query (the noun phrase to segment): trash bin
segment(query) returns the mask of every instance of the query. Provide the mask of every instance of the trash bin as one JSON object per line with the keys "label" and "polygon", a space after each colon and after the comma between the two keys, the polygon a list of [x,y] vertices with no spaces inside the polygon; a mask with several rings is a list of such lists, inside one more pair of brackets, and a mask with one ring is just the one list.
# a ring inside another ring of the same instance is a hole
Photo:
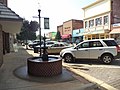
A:
{"label": "trash bin", "polygon": [[34,53],[38,53],[38,48],[36,47],[34,47]]}

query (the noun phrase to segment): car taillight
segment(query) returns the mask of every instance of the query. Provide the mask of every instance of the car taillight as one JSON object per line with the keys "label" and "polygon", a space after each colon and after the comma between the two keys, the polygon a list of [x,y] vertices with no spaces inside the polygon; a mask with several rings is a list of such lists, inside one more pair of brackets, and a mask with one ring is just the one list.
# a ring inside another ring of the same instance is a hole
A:
{"label": "car taillight", "polygon": [[116,49],[117,47],[117,52],[120,52],[120,48],[117,44]]}

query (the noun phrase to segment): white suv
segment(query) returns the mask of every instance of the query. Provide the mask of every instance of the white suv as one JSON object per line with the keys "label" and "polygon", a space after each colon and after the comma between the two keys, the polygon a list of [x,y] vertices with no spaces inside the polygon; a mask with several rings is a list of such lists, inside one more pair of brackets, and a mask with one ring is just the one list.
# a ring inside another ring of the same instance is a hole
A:
{"label": "white suv", "polygon": [[117,44],[114,39],[95,39],[93,40],[86,40],[78,44],[77,45],[77,46],[65,49],[64,49],[60,52],[60,56],[64,59],[65,62],[72,62],[76,60],[77,59],[95,59],[100,60],[104,63],[108,64],[112,62],[120,49],[118,45]]}

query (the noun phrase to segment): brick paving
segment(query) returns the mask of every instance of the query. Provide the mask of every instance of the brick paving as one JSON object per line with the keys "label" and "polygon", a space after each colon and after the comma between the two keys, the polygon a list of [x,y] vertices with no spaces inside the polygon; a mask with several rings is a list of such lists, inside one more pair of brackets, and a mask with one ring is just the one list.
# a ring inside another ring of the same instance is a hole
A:
{"label": "brick paving", "polygon": [[[77,64],[68,64],[68,67],[72,67],[73,69],[77,69],[79,71],[87,74],[98,79],[103,81],[103,83],[106,83],[119,90],[120,90],[120,66],[118,65],[91,65],[79,64],[75,65]],[[119,60],[116,62],[120,62],[120,60]]]}

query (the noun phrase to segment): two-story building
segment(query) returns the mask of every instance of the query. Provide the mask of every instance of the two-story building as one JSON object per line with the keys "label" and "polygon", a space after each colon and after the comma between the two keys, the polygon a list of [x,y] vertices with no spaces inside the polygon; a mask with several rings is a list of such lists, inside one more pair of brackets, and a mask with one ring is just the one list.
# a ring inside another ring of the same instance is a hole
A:
{"label": "two-story building", "polygon": [[84,11],[84,27],[85,33],[84,35],[85,39],[89,39],[102,38],[109,38],[110,36],[110,32],[112,31],[111,26],[112,24],[119,23],[120,21],[120,19],[117,18],[120,18],[120,10],[117,9],[120,7],[120,0],[97,0],[97,1],[81,9],[85,10]]}

